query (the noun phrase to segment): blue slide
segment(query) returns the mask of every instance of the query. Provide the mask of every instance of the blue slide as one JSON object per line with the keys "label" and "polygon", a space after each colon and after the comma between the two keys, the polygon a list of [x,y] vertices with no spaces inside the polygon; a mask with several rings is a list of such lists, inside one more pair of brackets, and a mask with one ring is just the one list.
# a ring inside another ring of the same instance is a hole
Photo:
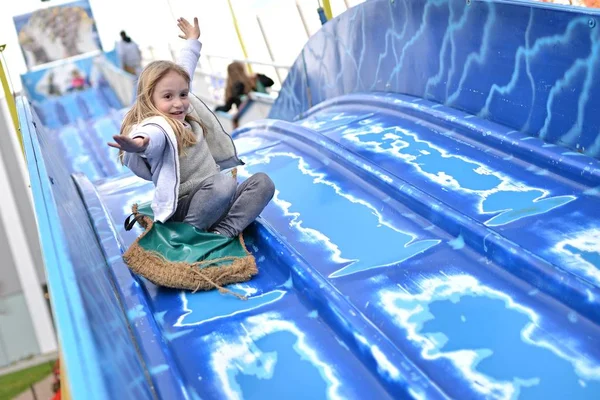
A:
{"label": "blue slide", "polygon": [[268,119],[251,123],[231,133],[245,165],[237,171],[240,179],[264,171],[276,182],[275,198],[245,234],[246,244],[257,260],[259,276],[228,288],[249,297],[246,302],[214,291],[193,293],[161,288],[131,273],[120,257],[142,230],[125,231],[122,224],[134,204],[151,200],[153,186],[125,171],[105,142],[117,132],[122,111],[107,101],[107,91],[78,93],[32,109],[24,97],[18,106],[55,317],[72,399],[596,399],[600,398],[600,166],[600,47],[599,12],[527,2],[459,0],[370,0],[327,23],[307,43],[290,72]]}

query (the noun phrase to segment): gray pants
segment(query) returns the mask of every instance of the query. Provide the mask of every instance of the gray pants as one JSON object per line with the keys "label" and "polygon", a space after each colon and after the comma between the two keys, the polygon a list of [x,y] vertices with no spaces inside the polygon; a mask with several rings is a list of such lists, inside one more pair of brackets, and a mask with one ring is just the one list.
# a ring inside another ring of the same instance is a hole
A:
{"label": "gray pants", "polygon": [[199,183],[188,195],[179,199],[177,210],[170,220],[188,223],[203,231],[215,231],[227,237],[234,237],[240,234],[248,225],[254,221],[273,197],[275,188],[271,179],[265,173],[256,173],[238,186],[236,181],[232,176],[223,174],[216,174]]}

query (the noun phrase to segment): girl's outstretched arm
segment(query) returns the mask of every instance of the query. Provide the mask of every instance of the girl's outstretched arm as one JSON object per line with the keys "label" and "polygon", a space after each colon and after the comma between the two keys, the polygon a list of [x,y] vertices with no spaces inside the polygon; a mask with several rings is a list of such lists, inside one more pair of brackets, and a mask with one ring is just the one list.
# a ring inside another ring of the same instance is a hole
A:
{"label": "girl's outstretched arm", "polygon": [[131,137],[127,136],[115,135],[113,138],[115,142],[109,142],[108,145],[123,151],[133,153],[138,153],[142,152],[147,148],[150,138],[148,137]]}
{"label": "girl's outstretched arm", "polygon": [[200,33],[200,29],[198,23],[198,19],[194,17],[194,23],[193,25],[184,18],[178,18],[177,24],[182,33],[179,37],[186,40],[186,44],[182,49],[177,60],[177,64],[184,68],[188,73],[190,77],[190,92],[191,90],[191,83],[194,77],[194,73],[199,59],[202,46],[201,42],[199,41]]}
{"label": "girl's outstretched arm", "polygon": [[107,145],[117,148],[127,153],[133,153],[148,158],[149,160],[158,159],[162,156],[166,142],[164,131],[157,125],[153,123],[149,123],[138,126],[127,135],[117,135],[113,136],[114,142]]}
{"label": "girl's outstretched arm", "polygon": [[149,123],[145,125],[139,126],[127,135],[117,135],[112,138],[116,141],[108,145],[124,151],[123,161],[126,166],[139,177],[148,180],[152,180],[152,173],[161,162],[167,145],[164,131],[157,125],[153,123]]}

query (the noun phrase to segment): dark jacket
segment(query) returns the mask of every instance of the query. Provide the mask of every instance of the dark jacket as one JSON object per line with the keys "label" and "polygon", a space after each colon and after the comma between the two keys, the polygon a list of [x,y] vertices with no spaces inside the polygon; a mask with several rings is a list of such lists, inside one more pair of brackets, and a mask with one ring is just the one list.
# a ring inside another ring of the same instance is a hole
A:
{"label": "dark jacket", "polygon": [[[233,87],[232,94],[230,98],[226,99],[226,105],[218,106],[214,111],[219,111],[228,112],[234,104],[235,104],[238,109],[242,101],[241,97],[246,94],[245,89],[243,82],[236,82]],[[257,74],[257,85],[251,90],[258,92],[266,93],[266,88],[273,86],[274,82],[272,79],[265,75],[261,74]]]}

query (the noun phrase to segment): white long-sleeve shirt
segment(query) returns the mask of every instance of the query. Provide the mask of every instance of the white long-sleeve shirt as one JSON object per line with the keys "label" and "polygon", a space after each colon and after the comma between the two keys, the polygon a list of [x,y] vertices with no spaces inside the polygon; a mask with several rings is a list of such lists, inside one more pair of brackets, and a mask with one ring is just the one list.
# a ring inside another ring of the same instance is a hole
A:
{"label": "white long-sleeve shirt", "polygon": [[[163,116],[155,116],[144,121],[136,127],[129,133],[129,137],[149,137],[150,141],[147,148],[142,153],[126,153],[124,159],[125,163],[137,176],[154,182],[155,190],[152,207],[156,221],[164,222],[172,216],[176,209],[178,201],[181,180],[180,159],[177,149],[177,143],[174,132]],[[215,115],[202,101],[190,93],[190,112],[197,119],[202,121],[207,126],[206,143],[216,164],[223,169],[231,168],[242,164],[237,155],[234,143],[230,136],[225,132]],[[196,40],[188,40],[178,56],[177,64],[184,68],[192,78],[200,55],[201,43]]]}

